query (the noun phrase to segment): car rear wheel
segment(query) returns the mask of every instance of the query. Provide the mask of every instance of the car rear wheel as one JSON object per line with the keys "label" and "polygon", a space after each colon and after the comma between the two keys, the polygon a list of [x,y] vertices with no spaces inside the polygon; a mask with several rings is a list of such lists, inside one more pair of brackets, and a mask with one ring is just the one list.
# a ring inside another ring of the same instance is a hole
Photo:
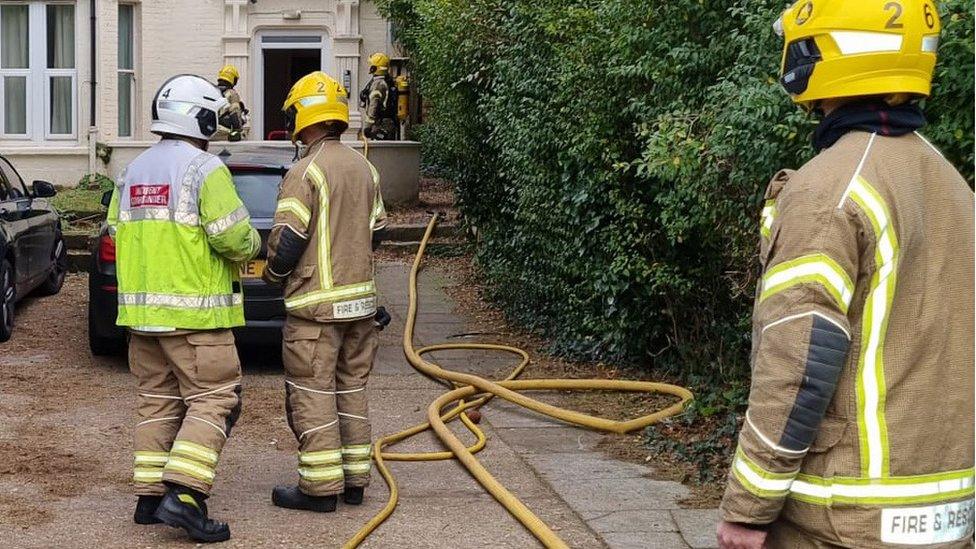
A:
{"label": "car rear wheel", "polygon": [[37,288],[37,295],[48,296],[58,294],[63,285],[68,268],[68,264],[67,249],[62,236],[58,231],[57,237],[52,255],[52,271],[42,284]]}
{"label": "car rear wheel", "polygon": [[14,314],[16,298],[16,292],[13,279],[13,274],[11,265],[8,260],[3,260],[0,270],[3,270],[0,274],[0,342],[4,342],[9,340],[12,334],[14,322]]}

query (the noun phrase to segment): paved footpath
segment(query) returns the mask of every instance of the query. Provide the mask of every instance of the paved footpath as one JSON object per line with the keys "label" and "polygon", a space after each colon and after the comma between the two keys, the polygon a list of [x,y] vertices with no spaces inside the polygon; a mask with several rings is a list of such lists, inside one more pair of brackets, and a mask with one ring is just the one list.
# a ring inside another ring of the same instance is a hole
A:
{"label": "paved footpath", "polygon": [[[83,300],[70,292],[84,292],[84,279],[71,279],[64,295],[31,303],[18,312],[18,332],[0,360],[0,452],[9,450],[0,466],[0,539],[3,547],[130,547],[189,546],[180,532],[163,526],[142,527],[131,524],[131,446],[135,385],[122,360],[92,359],[84,348],[84,333],[68,335],[56,349],[45,335],[44,315],[53,312],[71,326],[84,318]],[[688,494],[681,484],[651,480],[648,468],[607,458],[595,448],[602,435],[566,426],[518,409],[503,401],[493,401],[484,409],[488,447],[477,457],[572,547],[651,548],[713,548],[715,511],[682,510],[675,502]],[[341,506],[335,514],[322,515],[278,509],[269,504],[272,486],[295,482],[295,444],[284,420],[282,375],[273,354],[245,351],[244,412],[222,455],[211,505],[212,514],[231,523],[233,538],[220,547],[338,547],[385,504],[388,492],[377,474],[362,507]],[[379,548],[536,547],[538,542],[454,461],[391,464],[400,486],[400,503],[395,514],[363,546]],[[407,264],[381,263],[376,273],[382,301],[394,316],[391,326],[381,334],[381,346],[368,391],[375,436],[395,432],[425,420],[426,405],[444,391],[442,387],[416,373],[404,360],[400,346],[406,309]],[[468,331],[465,317],[443,290],[449,281],[433,268],[421,274],[417,346],[441,342]],[[444,352],[432,356],[445,367],[496,377],[511,367],[509,358],[488,354]],[[406,451],[441,449],[433,435],[422,435],[394,448]]]}
{"label": "paved footpath", "polygon": [[[561,502],[573,512],[576,524],[588,530],[597,539],[577,541],[567,537],[567,542],[576,547],[603,545],[614,549],[709,548],[716,546],[714,531],[717,515],[715,510],[682,509],[676,502],[689,496],[687,488],[676,482],[652,480],[650,468],[609,458],[595,447],[604,435],[566,425],[496,398],[484,408],[483,426],[489,439],[488,448],[479,455],[502,482],[513,488],[518,486],[513,480],[522,476],[522,472],[491,467],[491,457],[495,452],[514,455],[513,465],[531,473],[552,494],[553,502]],[[422,272],[419,287],[420,309],[417,332],[417,346],[442,342],[469,331],[464,314],[455,314],[453,303],[442,290],[448,282],[434,270]],[[509,358],[495,354],[475,355],[469,352],[451,351],[430,355],[445,368],[458,369],[491,377],[500,377],[512,366]],[[407,302],[405,284],[397,284],[397,279],[406,281],[406,266],[390,264],[378,273],[384,301],[393,310],[396,323],[391,332],[399,342]],[[548,520],[546,509],[527,502],[544,520]],[[390,362],[384,361],[373,379],[377,379]],[[458,484],[474,482],[463,477],[451,480]],[[531,377],[531,366],[525,376]]]}

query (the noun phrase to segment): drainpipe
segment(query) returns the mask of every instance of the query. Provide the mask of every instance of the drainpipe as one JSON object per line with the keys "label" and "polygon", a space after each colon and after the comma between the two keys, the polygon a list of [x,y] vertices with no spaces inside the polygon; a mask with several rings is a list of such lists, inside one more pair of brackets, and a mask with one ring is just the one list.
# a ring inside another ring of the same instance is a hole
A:
{"label": "drainpipe", "polygon": [[96,97],[97,83],[96,78],[97,64],[96,48],[97,40],[97,33],[96,0],[90,0],[90,116],[90,123],[88,139],[89,151],[89,173],[93,176],[96,172],[96,147],[98,132],[96,121],[96,110],[97,102]]}

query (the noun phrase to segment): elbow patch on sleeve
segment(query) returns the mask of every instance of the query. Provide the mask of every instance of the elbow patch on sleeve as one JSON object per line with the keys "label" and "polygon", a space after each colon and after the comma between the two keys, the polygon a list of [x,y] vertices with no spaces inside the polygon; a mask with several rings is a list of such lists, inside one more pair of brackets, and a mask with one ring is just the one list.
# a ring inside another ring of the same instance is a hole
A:
{"label": "elbow patch on sleeve", "polygon": [[283,277],[286,276],[292,272],[303,254],[308,243],[307,239],[290,228],[286,227],[281,233],[274,255],[268,267],[275,275]]}
{"label": "elbow patch on sleeve", "polygon": [[832,398],[847,357],[850,341],[844,330],[834,323],[818,315],[814,315],[803,379],[781,438],[780,445],[790,450],[800,451],[808,449],[815,438],[829,403]]}

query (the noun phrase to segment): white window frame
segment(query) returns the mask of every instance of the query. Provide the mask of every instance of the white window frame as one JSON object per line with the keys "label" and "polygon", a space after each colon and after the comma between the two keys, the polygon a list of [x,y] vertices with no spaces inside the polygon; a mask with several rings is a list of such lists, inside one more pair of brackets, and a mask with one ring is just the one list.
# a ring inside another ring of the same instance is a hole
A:
{"label": "white window frame", "polygon": [[[80,15],[77,3],[73,1],[48,1],[44,2],[31,2],[32,10],[36,10],[38,14],[36,18],[39,36],[43,37],[43,47],[33,49],[40,50],[41,61],[39,65],[44,72],[43,85],[44,108],[42,109],[44,121],[44,138],[49,141],[77,140],[78,128],[78,43]],[[47,9],[48,5],[70,5],[74,7],[74,29],[75,43],[73,49],[75,55],[74,68],[66,69],[52,69],[47,67]],[[50,132],[52,115],[50,107],[52,77],[58,77],[65,76],[71,77],[71,87],[72,95],[71,104],[72,110],[70,123],[71,127],[70,133],[62,134],[54,134]],[[32,53],[32,68],[34,59]],[[32,31],[34,23],[32,18]]]}
{"label": "white window frame", "polygon": [[[23,5],[28,7],[28,30],[29,34],[28,43],[29,52],[28,59],[28,68],[13,68],[7,69],[0,67],[0,138],[5,140],[26,141],[32,140],[33,130],[32,118],[33,106],[33,91],[31,70],[33,51],[32,39],[34,30],[31,23],[33,19],[29,2],[3,2],[4,5]],[[26,93],[26,99],[25,134],[6,134],[5,117],[5,83],[1,80],[8,76],[21,76],[26,77],[25,89]],[[2,48],[2,40],[0,40],[0,48]]]}
{"label": "white window frame", "polygon": [[[127,74],[131,76],[130,83],[130,94],[129,98],[130,120],[129,135],[122,135],[122,126],[116,127],[116,131],[118,139],[133,140],[137,132],[137,68],[139,55],[138,46],[138,4],[126,2],[119,2],[117,14],[117,24],[122,6],[129,6],[132,11],[132,69],[124,69],[118,66],[119,53],[117,50],[116,84],[118,89],[116,90],[118,99],[118,92],[122,85],[122,75]],[[121,101],[118,100],[116,116],[117,125],[122,106]]]}
{"label": "white window frame", "polygon": [[[0,69],[0,78],[7,76],[27,76],[26,121],[26,134],[5,134],[4,108],[5,87],[0,84],[0,139],[11,141],[37,142],[42,143],[46,141],[54,142],[77,141],[79,116],[78,85],[79,38],[81,15],[78,3],[74,1],[59,0],[61,1],[40,1],[2,2],[6,5],[27,5],[29,10],[29,69]],[[51,69],[47,67],[47,5],[74,5],[75,53],[74,69]],[[50,109],[51,89],[51,78],[61,76],[71,78],[71,133],[55,134],[50,132],[52,114]],[[37,108],[36,101],[39,97],[42,102],[41,108]]]}

